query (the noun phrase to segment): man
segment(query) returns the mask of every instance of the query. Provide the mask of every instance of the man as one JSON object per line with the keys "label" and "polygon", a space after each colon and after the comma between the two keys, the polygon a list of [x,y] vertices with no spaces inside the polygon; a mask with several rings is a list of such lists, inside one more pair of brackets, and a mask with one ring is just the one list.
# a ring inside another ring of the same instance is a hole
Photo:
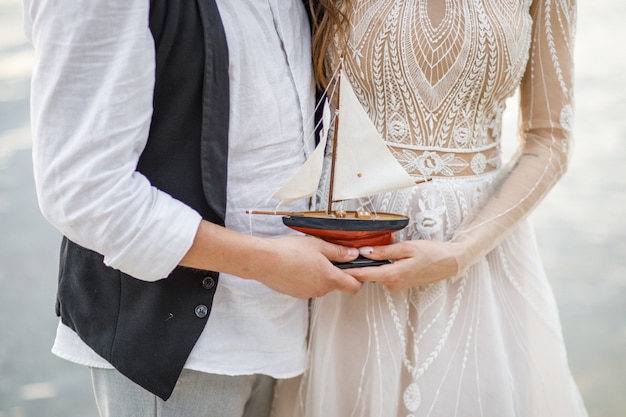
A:
{"label": "man", "polygon": [[[275,216],[249,218],[244,212],[262,202],[287,174],[298,167],[312,147],[313,86],[311,76],[308,21],[303,5],[299,1],[161,0],[56,0],[24,0],[25,28],[35,47],[37,60],[32,83],[33,160],[39,201],[44,216],[63,232],[57,310],[61,318],[53,350],[58,356],[90,367],[99,411],[102,416],[267,416],[275,379],[293,377],[304,371],[307,298],[336,290],[355,293],[361,284],[329,262],[355,259],[357,252],[304,236],[286,236],[286,229]],[[307,202],[295,202],[289,209],[307,209]]]}

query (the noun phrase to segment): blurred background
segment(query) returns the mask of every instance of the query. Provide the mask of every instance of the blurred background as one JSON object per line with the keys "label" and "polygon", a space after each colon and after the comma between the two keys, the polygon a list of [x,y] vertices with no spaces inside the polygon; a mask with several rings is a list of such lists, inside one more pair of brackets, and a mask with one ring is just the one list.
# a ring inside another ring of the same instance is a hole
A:
{"label": "blurred background", "polygon": [[[533,215],[546,269],[558,303],[572,372],[592,417],[625,417],[626,411],[626,56],[623,49],[626,38],[626,3],[622,0],[581,0],[579,6],[578,31],[576,44],[577,78],[576,150],[568,173]],[[57,322],[54,312],[59,235],[40,215],[35,196],[32,172],[29,121],[29,78],[35,53],[21,31],[21,0],[0,0],[0,417],[97,417],[87,370],[57,358],[50,353]],[[507,125],[514,126],[516,114],[513,109],[506,114]]]}

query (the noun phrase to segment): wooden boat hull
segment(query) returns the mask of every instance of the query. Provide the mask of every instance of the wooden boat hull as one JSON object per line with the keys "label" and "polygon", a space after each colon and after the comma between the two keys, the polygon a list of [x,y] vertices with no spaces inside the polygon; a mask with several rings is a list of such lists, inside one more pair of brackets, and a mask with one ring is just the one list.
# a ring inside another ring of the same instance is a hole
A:
{"label": "wooden boat hull", "polygon": [[283,217],[283,223],[294,230],[323,239],[329,242],[349,247],[356,247],[385,245],[392,242],[392,233],[405,227],[409,221],[408,217],[389,213],[380,213],[372,214],[371,218],[359,218],[356,212],[352,211],[344,212],[345,216],[340,217],[330,216],[325,211],[314,211],[312,212],[294,213]]}

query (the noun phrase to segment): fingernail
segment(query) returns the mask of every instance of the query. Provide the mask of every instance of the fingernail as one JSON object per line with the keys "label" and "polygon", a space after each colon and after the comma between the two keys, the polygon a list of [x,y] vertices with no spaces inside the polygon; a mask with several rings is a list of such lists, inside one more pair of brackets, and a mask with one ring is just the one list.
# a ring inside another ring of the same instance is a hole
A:
{"label": "fingernail", "polygon": [[355,248],[348,248],[348,255],[353,257],[358,255],[359,251]]}
{"label": "fingernail", "polygon": [[369,255],[373,254],[375,248],[367,246],[369,247],[365,247],[359,248],[359,253],[362,255]]}

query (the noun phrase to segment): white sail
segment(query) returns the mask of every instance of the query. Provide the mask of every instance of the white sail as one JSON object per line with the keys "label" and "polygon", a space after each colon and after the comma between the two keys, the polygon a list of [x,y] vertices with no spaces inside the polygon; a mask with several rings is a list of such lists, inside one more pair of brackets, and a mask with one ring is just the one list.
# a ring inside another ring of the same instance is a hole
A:
{"label": "white sail", "polygon": [[320,140],[318,145],[308,159],[299,169],[290,180],[274,193],[271,197],[281,200],[281,204],[287,204],[293,201],[312,196],[317,190],[322,173],[324,157],[330,123],[330,111],[328,101],[325,100],[323,109],[322,124],[322,128],[320,132]]}
{"label": "white sail", "polygon": [[338,137],[334,188],[333,195],[333,200],[345,200],[369,196],[380,193],[414,186],[415,182],[393,156],[384,142],[370,118],[358,100],[347,77],[342,75],[340,89],[340,105]]}
{"label": "white sail", "polygon": [[[340,88],[340,107],[337,137],[337,150],[335,166],[333,200],[335,201],[359,198],[394,190],[414,186],[415,182],[396,160],[380,136],[376,128],[358,100],[347,77],[341,75]],[[330,113],[326,101],[323,116],[324,127],[318,146],[305,163],[287,183],[273,194],[273,198],[281,199],[281,204],[312,196],[317,190],[321,176],[330,118]]]}

